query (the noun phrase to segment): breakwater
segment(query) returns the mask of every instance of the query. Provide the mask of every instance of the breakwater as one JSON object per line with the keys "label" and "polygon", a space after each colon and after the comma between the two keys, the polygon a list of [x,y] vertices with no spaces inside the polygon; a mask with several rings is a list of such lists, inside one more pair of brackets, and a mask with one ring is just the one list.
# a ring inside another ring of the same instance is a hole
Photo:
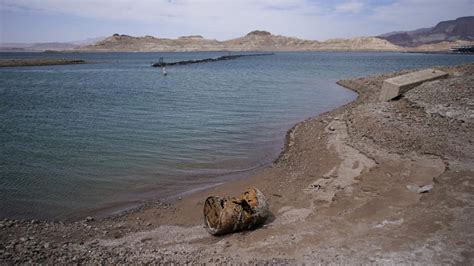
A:
{"label": "breakwater", "polygon": [[152,65],[154,67],[161,67],[177,65],[184,65],[201,63],[205,63],[219,61],[237,59],[237,58],[255,56],[264,56],[273,55],[273,53],[262,53],[258,54],[248,54],[232,55],[228,55],[222,56],[215,58],[209,58],[193,60],[188,60],[172,62],[161,62],[161,61]]}

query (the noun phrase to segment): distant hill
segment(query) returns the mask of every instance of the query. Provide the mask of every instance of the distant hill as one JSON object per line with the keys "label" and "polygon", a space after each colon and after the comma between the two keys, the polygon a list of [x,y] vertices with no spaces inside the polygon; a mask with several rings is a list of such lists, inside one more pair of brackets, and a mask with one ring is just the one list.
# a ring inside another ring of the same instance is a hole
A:
{"label": "distant hill", "polygon": [[372,37],[362,37],[351,39],[344,39],[330,40],[322,42],[278,35],[274,35],[266,31],[252,31],[245,36],[225,41],[218,41],[214,39],[206,39],[199,35],[191,36],[184,36],[176,39],[158,38],[150,36],[140,37],[134,37],[126,35],[115,34],[96,44],[82,47],[77,50],[84,51],[95,51],[99,52],[120,51],[139,51],[143,52],[162,51],[324,51],[328,50],[335,51],[395,51],[400,50],[400,48],[383,39]]}
{"label": "distant hill", "polygon": [[389,33],[381,35],[378,37],[389,41],[394,44],[404,47],[415,47],[423,45],[460,41],[474,41],[474,16],[467,17],[461,17],[454,20],[442,21],[435,26],[430,28],[424,28],[412,31],[398,32]]}
{"label": "distant hill", "polygon": [[30,51],[34,52],[50,50],[62,51],[63,50],[72,50],[77,48],[80,46],[70,43],[50,42],[48,43],[4,43],[0,44],[0,51]]}
{"label": "distant hill", "polygon": [[92,45],[85,46],[77,49],[83,51],[109,52],[117,51],[126,52],[137,51],[141,52],[154,51],[203,51],[222,50],[222,45],[219,41],[206,39],[202,38],[202,36],[184,36],[176,39],[158,38],[152,36],[136,37],[125,35],[115,34]]}
{"label": "distant hill", "polygon": [[0,43],[0,51],[10,51],[39,52],[51,50],[52,51],[64,51],[77,49],[83,46],[89,45],[105,39],[105,37],[99,37],[97,38],[91,38],[84,40],[77,41],[71,42],[57,42],[35,43]]}

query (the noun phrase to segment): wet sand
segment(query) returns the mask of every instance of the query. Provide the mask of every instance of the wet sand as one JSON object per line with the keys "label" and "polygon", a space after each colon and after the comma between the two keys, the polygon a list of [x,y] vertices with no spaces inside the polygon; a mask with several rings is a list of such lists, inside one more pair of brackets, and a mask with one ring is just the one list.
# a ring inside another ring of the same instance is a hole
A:
{"label": "wet sand", "polygon": [[57,65],[62,65],[79,64],[83,64],[87,63],[87,62],[83,60],[73,59],[0,59],[0,67],[10,67],[31,66],[36,66]]}
{"label": "wet sand", "polygon": [[[285,149],[273,165],[251,176],[189,195],[171,202],[149,202],[139,209],[104,219],[85,218],[72,223],[4,220],[0,222],[0,260],[4,262],[83,263],[211,263],[340,263],[363,264],[369,263],[472,264],[474,256],[474,147],[472,142],[474,117],[474,64],[438,68],[451,74],[447,79],[424,83],[398,100],[385,103],[378,102],[378,94],[383,80],[409,71],[338,81],[342,85],[360,94],[354,102],[296,125],[288,132]],[[257,187],[266,195],[272,214],[269,220],[259,229],[218,237],[210,236],[203,227],[202,209],[204,201],[208,195],[236,196],[248,187]],[[430,185],[434,188],[426,193],[417,193],[419,187]]]}

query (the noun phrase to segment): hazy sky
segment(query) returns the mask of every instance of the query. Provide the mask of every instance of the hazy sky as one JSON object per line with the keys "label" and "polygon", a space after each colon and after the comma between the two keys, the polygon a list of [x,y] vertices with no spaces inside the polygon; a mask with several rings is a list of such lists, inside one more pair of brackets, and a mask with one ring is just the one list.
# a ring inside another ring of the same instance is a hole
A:
{"label": "hazy sky", "polygon": [[189,0],[0,0],[0,42],[26,42],[75,41],[93,37],[106,36],[116,33],[138,36],[151,35],[159,37],[176,37],[184,35],[199,34],[207,38],[222,40],[238,37],[256,29],[267,30],[275,34],[291,36],[308,39],[324,40],[330,38],[376,35],[397,30],[409,30],[431,26],[440,21],[452,19],[462,16],[474,15],[474,0],[338,0],[334,1],[316,0]]}

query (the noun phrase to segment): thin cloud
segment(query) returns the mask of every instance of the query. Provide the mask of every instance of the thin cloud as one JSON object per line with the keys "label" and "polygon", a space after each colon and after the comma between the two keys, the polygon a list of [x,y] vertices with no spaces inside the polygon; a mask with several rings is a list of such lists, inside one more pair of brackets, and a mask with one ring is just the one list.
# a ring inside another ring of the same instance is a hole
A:
{"label": "thin cloud", "polygon": [[336,5],[335,10],[336,12],[343,13],[359,13],[364,7],[364,3],[355,1],[350,1],[348,2],[342,3],[338,5]]}

